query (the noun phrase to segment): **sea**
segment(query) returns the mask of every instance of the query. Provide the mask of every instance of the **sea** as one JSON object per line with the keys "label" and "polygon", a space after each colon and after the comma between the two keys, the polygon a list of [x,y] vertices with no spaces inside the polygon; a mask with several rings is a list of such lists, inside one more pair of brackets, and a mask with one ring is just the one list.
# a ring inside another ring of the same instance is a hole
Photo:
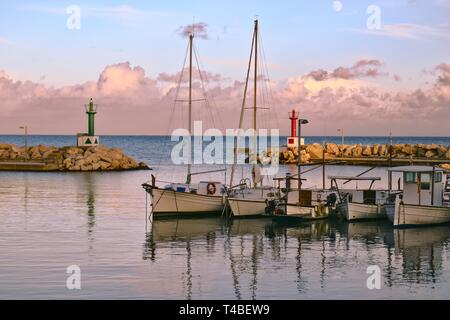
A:
{"label": "sea", "polygon": [[[450,299],[450,226],[394,230],[388,220],[350,223],[336,219],[314,222],[280,223],[269,218],[255,219],[228,219],[217,217],[155,221],[151,219],[149,200],[141,185],[154,173],[159,183],[182,182],[186,179],[186,166],[172,163],[171,152],[176,143],[167,136],[100,136],[102,144],[123,149],[125,153],[149,165],[153,170],[147,171],[75,173],[0,172],[0,299],[304,299]],[[28,145],[40,144],[62,146],[75,144],[75,136],[29,135]],[[227,172],[218,172],[203,176],[194,176],[194,180],[211,179],[224,182],[229,179],[230,165],[197,164],[192,170],[204,171],[213,168],[226,168]],[[392,137],[393,143],[432,143],[450,145],[450,137]],[[332,175],[356,175],[369,168],[360,166],[330,166],[325,167],[325,177]],[[307,179],[306,186],[322,187],[324,174],[321,168],[310,168],[302,177]],[[345,144],[389,143],[389,137],[345,137]],[[375,168],[367,174],[383,178],[374,187],[384,189],[387,185],[387,168]],[[24,144],[24,135],[0,135],[0,143]],[[341,142],[341,137],[306,137],[306,143]],[[237,179],[249,176],[250,170],[247,164],[237,170]],[[279,166],[279,174],[296,173],[297,166]],[[365,182],[358,182],[361,189]]]}

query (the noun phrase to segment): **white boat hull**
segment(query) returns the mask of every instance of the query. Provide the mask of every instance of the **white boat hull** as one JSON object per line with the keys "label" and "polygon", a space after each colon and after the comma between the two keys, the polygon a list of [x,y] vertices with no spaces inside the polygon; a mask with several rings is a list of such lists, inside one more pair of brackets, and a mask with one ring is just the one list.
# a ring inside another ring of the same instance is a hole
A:
{"label": "white boat hull", "polygon": [[170,216],[176,216],[180,217],[201,214],[214,214],[221,213],[224,207],[224,200],[222,196],[212,196],[182,192],[157,188],[151,188],[152,202],[152,210],[154,218]]}
{"label": "white boat hull", "polygon": [[238,217],[243,217],[260,216],[265,215],[267,205],[265,199],[252,199],[232,198],[228,198],[228,203],[231,209],[233,216]]}
{"label": "white boat hull", "polygon": [[450,208],[448,207],[425,206],[421,205],[416,205],[402,204],[397,201],[395,208],[394,227],[416,226],[423,225],[428,225],[450,223]]}
{"label": "white boat hull", "polygon": [[386,212],[383,205],[355,203],[351,202],[345,202],[342,207],[343,209],[344,218],[349,221],[355,220],[374,219],[381,219],[386,217]]}

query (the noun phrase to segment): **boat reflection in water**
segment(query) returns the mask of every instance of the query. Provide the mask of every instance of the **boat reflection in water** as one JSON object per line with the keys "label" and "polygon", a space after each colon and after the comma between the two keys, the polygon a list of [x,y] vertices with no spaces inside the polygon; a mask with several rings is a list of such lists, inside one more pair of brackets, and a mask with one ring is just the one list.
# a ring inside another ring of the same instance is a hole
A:
{"label": "boat reflection in water", "polygon": [[[340,298],[343,292],[353,297],[368,293],[364,290],[367,278],[366,268],[370,265],[377,265],[382,269],[383,297],[401,296],[400,290],[419,290],[423,283],[435,283],[442,277],[444,248],[450,236],[450,227],[395,230],[389,221],[344,222],[337,219],[290,223],[282,222],[270,218],[229,220],[218,218],[205,218],[201,219],[157,220],[150,223],[142,257],[171,274],[170,281],[172,286],[181,286],[185,298],[269,299],[279,297],[302,298],[314,298],[325,292],[330,292],[327,298]],[[211,292],[215,292],[217,296],[210,296]],[[214,288],[204,289],[211,284]],[[282,287],[283,293],[278,292]]]}
{"label": "boat reflection in water", "polygon": [[442,266],[445,255],[445,249],[450,238],[450,226],[439,226],[441,227],[406,229],[399,229],[394,230],[393,236],[395,251],[395,255],[402,258],[402,279],[408,282],[421,283],[426,283],[430,282],[435,283],[442,274]]}

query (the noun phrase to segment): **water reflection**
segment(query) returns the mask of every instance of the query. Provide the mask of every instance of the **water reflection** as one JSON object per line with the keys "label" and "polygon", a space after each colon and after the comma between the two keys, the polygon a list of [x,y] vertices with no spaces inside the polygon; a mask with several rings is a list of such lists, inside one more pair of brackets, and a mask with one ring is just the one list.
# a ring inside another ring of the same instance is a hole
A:
{"label": "water reflection", "polygon": [[442,274],[443,255],[449,239],[450,239],[450,226],[442,226],[442,227],[407,229],[394,230],[395,250],[395,254],[402,257],[402,277],[409,282],[422,283],[436,283],[438,279]]}
{"label": "water reflection", "polygon": [[[249,219],[235,220],[211,219],[161,220],[153,222],[148,230],[143,248],[143,258],[154,262],[158,260],[159,249],[163,255],[166,249],[184,242],[186,250],[185,256],[186,262],[182,280],[187,299],[192,298],[194,282],[192,260],[201,258],[192,254],[192,247],[204,244],[206,252],[213,253],[221,250],[224,262],[229,270],[229,279],[235,299],[251,298],[257,300],[262,274],[267,275],[267,269],[276,266],[284,266],[279,276],[295,274],[295,288],[298,294],[306,294],[316,281],[321,290],[330,285],[328,281],[345,268],[356,268],[351,264],[359,259],[365,261],[364,270],[368,265],[377,264],[382,267],[385,286],[390,288],[398,284],[436,282],[442,274],[442,254],[450,235],[450,227],[416,229],[394,230],[388,221],[376,221],[349,223],[336,220],[310,222],[293,225],[278,222],[267,219]],[[203,266],[197,267],[196,272],[201,273]],[[364,281],[365,275],[354,275]],[[220,242],[224,246],[216,246]],[[311,273],[317,274],[312,278]]]}
{"label": "water reflection", "polygon": [[88,238],[93,241],[93,233],[95,225],[95,182],[93,181],[95,173],[86,173],[85,172],[84,177],[87,193],[87,198],[86,202],[87,208],[87,220],[88,234]]}

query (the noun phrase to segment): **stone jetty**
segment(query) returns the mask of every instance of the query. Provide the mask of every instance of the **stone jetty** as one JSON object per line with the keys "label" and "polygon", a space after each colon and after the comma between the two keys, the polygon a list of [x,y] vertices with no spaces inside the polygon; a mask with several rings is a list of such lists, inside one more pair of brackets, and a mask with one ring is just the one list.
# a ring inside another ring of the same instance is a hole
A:
{"label": "stone jetty", "polygon": [[0,144],[0,170],[35,171],[72,171],[74,172],[103,171],[144,170],[149,168],[144,162],[139,163],[134,159],[124,154],[121,148],[109,148],[103,145],[92,147],[76,147],[72,146],[60,147],[40,145],[29,147],[18,147],[13,144]]}
{"label": "stone jetty", "polygon": [[[450,146],[434,144],[395,144],[391,145],[387,144],[361,145],[340,145],[332,143],[327,143],[324,145],[317,144],[310,144],[302,145],[300,149],[301,163],[318,163],[323,162],[324,158],[327,162],[333,161],[337,162],[341,161],[350,164],[362,164],[387,165],[389,160],[395,163],[422,163],[445,164],[450,164]],[[279,159],[281,164],[297,164],[299,154],[297,146],[296,148],[287,148],[279,150]],[[268,162],[267,159],[272,155],[269,150],[265,155],[259,157],[261,162]]]}

